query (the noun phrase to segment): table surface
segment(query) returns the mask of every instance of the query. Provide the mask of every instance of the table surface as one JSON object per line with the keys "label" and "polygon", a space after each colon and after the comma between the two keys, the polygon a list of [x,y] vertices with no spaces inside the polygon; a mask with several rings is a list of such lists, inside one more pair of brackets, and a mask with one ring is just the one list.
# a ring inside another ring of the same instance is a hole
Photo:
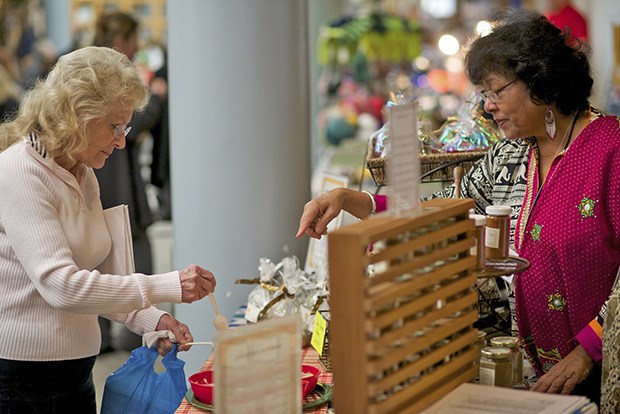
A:
{"label": "table surface", "polygon": [[[327,371],[320,361],[318,353],[312,347],[302,348],[301,354],[302,364],[316,366],[320,371],[319,378],[319,382],[332,385],[332,373]],[[180,405],[175,412],[175,414],[195,414],[209,412],[192,405],[184,398]],[[241,306],[229,321],[229,327],[243,326],[246,322],[243,316],[245,311],[245,306]],[[328,413],[329,404],[326,403],[318,407],[303,410],[303,414],[312,413]],[[200,370],[201,371],[212,369],[213,363],[213,352],[203,365]]]}

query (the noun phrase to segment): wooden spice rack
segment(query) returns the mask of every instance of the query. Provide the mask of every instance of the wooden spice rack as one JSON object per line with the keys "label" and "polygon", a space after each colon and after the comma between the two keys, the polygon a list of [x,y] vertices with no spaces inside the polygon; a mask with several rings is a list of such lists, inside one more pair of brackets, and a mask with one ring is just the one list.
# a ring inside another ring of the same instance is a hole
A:
{"label": "wooden spice rack", "polygon": [[328,245],[330,284],[330,347],[335,385],[334,404],[337,411],[345,413],[418,413],[429,406],[460,384],[474,379],[477,368],[474,364],[477,352],[472,344],[476,339],[476,330],[471,326],[477,317],[477,295],[473,288],[476,278],[472,270],[476,258],[468,254],[475,241],[475,225],[468,217],[468,210],[474,206],[471,199],[438,199],[423,203],[421,212],[412,217],[404,218],[380,215],[329,233]]}

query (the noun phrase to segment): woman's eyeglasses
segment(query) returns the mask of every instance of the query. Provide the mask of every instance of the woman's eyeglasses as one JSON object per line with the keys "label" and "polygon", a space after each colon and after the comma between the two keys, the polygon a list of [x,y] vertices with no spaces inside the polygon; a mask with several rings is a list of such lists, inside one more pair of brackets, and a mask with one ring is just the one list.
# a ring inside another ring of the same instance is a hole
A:
{"label": "woman's eyeglasses", "polygon": [[113,134],[115,138],[124,137],[126,137],[132,128],[131,126],[120,125],[112,124],[113,128]]}
{"label": "woman's eyeglasses", "polygon": [[480,93],[483,97],[484,100],[488,100],[493,103],[497,103],[500,99],[499,94],[511,85],[518,81],[518,79],[515,79],[510,82],[496,89],[490,89],[482,91]]}

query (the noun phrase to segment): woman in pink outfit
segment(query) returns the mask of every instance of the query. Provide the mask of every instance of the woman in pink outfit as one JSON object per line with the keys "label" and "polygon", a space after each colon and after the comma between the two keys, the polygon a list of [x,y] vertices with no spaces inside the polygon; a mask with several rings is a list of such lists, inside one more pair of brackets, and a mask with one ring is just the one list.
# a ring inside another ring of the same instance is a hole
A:
{"label": "woman in pink outfit", "polygon": [[[611,292],[620,263],[620,118],[605,115],[588,104],[593,82],[583,45],[573,45],[567,35],[537,12],[521,10],[507,14],[496,20],[491,33],[474,41],[466,55],[466,70],[473,84],[479,86],[485,98],[484,109],[491,114],[508,139],[498,142],[470,171],[461,182],[461,194],[474,198],[478,212],[490,204],[511,205],[513,214],[514,245],[518,253],[531,262],[531,268],[514,277],[515,312],[520,337],[528,358],[540,377],[531,390],[552,393],[574,393],[587,396],[596,402],[600,396],[600,376],[602,324],[606,301]],[[385,206],[385,199],[346,189],[337,189],[306,203],[297,234],[318,237],[325,233],[327,224],[342,208],[362,219]],[[446,189],[442,195],[450,195],[454,189]]]}

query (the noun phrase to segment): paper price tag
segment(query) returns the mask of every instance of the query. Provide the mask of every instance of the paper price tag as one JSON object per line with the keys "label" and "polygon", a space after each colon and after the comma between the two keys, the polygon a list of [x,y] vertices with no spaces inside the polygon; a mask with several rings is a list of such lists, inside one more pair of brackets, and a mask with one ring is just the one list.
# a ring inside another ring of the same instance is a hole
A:
{"label": "paper price tag", "polygon": [[417,209],[419,205],[419,186],[420,168],[419,145],[417,126],[417,105],[414,101],[404,104],[396,105],[390,108],[390,125],[389,129],[391,150],[388,165],[388,177],[393,194],[390,210],[397,211],[403,209]]}
{"label": "paper price tag", "polygon": [[304,306],[300,306],[300,314],[304,325],[302,326],[306,327],[311,332],[313,331],[314,327],[314,323],[315,315],[311,314],[311,310]]}
{"label": "paper price tag", "polygon": [[217,331],[215,337],[215,383],[219,384],[214,390],[218,414],[253,413],[260,412],[301,414],[301,362],[301,321],[297,314],[285,317],[267,319],[256,323],[224,331]]}
{"label": "paper price tag", "polygon": [[311,344],[321,357],[324,345],[325,337],[327,329],[327,324],[323,316],[317,311],[315,318],[313,331],[311,339]]}
{"label": "paper price tag", "polygon": [[248,304],[245,313],[245,319],[250,322],[255,323],[258,321],[258,315],[260,314],[261,308],[260,310],[257,306],[250,304]]}
{"label": "paper price tag", "polygon": [[[327,237],[323,237],[319,240],[310,237],[304,270],[309,273],[319,270],[321,265],[325,262],[327,255]],[[324,172],[323,174],[320,195],[333,189],[342,187],[346,188],[348,185],[349,177]],[[344,212],[343,210],[341,213],[328,224],[327,229],[328,233],[339,228],[343,220]]]}

